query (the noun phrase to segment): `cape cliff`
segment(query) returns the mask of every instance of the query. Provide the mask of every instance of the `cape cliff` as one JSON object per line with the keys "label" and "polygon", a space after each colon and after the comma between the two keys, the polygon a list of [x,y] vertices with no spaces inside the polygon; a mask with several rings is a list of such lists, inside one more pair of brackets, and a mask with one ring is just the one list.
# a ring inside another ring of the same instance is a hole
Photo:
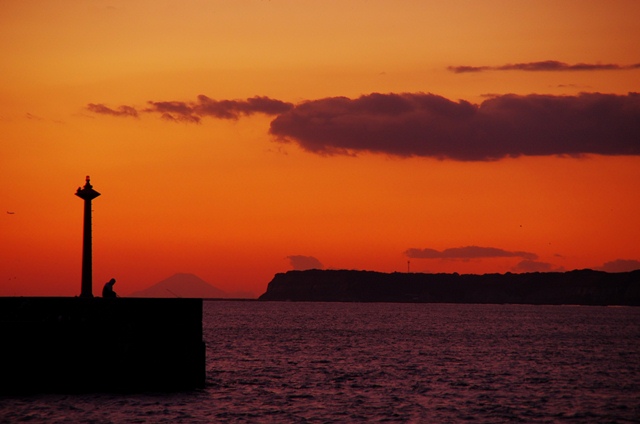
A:
{"label": "cape cliff", "polygon": [[276,274],[259,300],[298,301],[382,302],[459,303],[534,304],[617,305],[640,306],[640,270],[623,273],[611,273],[589,270],[578,270],[567,272],[486,274],[482,275],[462,274],[384,273],[368,271],[338,270],[303,270]]}

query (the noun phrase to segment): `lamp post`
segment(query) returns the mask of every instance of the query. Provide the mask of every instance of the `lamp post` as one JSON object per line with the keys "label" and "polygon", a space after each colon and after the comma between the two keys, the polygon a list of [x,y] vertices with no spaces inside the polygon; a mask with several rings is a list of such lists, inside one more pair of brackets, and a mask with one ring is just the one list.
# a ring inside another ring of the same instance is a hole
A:
{"label": "lamp post", "polygon": [[101,194],[94,190],[90,182],[90,177],[86,175],[86,182],[84,187],[79,187],[75,194],[84,200],[84,214],[83,237],[82,273],[81,292],[80,297],[93,297],[92,288],[92,215],[92,210],[91,201]]}

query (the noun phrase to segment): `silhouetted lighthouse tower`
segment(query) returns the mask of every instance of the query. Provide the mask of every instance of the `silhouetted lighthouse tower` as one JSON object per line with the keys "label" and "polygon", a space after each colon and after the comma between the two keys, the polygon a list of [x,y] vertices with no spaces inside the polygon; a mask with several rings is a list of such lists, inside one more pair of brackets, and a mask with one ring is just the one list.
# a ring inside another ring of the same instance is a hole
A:
{"label": "silhouetted lighthouse tower", "polygon": [[92,200],[101,194],[94,190],[90,182],[90,177],[86,175],[86,182],[84,187],[79,187],[75,194],[84,200],[84,215],[83,238],[82,274],[81,291],[80,297],[93,297],[92,290],[92,208],[91,204]]}

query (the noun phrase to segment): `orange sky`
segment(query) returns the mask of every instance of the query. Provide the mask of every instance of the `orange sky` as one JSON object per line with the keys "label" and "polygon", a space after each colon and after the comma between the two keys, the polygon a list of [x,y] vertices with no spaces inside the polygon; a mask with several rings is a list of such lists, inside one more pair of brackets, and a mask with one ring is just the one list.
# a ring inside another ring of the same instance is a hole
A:
{"label": "orange sky", "polygon": [[[262,294],[274,273],[302,266],[315,258],[325,267],[405,272],[410,259],[411,271],[473,273],[594,268],[619,260],[640,261],[640,132],[640,99],[640,60],[640,4],[636,1],[380,1],[72,1],[43,2],[27,0],[0,4],[0,295],[79,295],[82,239],[82,201],[73,195],[88,174],[101,196],[94,201],[94,294],[112,277],[118,278],[117,291],[123,295],[145,288],[177,272],[191,272],[223,290]],[[256,96],[281,110],[250,109]],[[437,154],[429,149],[443,139]],[[449,108],[439,116],[439,103]],[[464,116],[473,107],[474,119]]]}

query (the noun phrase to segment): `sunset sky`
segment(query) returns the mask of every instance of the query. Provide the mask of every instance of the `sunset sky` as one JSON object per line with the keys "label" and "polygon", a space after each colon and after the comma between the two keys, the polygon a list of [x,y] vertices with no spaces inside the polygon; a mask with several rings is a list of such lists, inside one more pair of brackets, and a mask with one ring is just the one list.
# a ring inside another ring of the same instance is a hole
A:
{"label": "sunset sky", "polygon": [[20,0],[0,3],[0,295],[76,296],[80,293],[83,201],[73,194],[88,174],[100,196],[93,201],[94,295],[112,276],[118,280],[115,290],[124,295],[147,287],[178,272],[192,273],[228,292],[262,293],[275,273],[308,267],[410,272],[490,273],[567,270],[588,268],[622,272],[640,266],[640,1],[532,1],[248,0],[152,1]]}

